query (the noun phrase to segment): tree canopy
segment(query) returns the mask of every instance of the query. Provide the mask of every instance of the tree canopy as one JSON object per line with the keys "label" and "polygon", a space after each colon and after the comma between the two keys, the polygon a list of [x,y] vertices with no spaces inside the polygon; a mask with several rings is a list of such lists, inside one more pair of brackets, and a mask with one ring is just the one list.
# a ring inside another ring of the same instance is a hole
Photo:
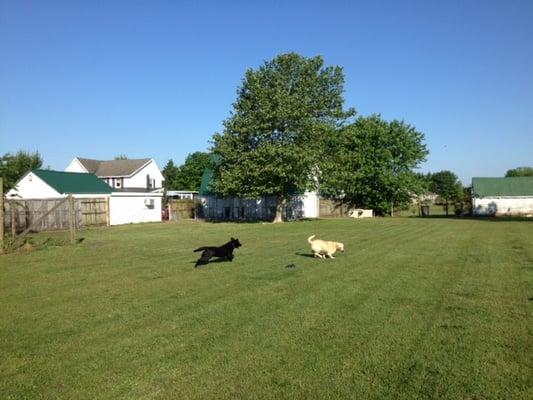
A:
{"label": "tree canopy", "polygon": [[436,173],[431,174],[430,181],[430,190],[441,197],[445,200],[446,209],[446,213],[448,216],[448,205],[450,200],[455,200],[460,199],[463,195],[463,188],[456,174],[448,170],[444,170]]}
{"label": "tree canopy", "polygon": [[4,193],[14,187],[18,180],[22,178],[26,173],[42,167],[43,161],[39,153],[39,152],[30,153],[25,151],[20,150],[15,154],[7,153],[0,157],[0,174],[3,178],[3,185]]}
{"label": "tree canopy", "polygon": [[176,187],[182,190],[186,190],[199,191],[202,176],[206,168],[211,167],[211,157],[209,153],[203,152],[195,152],[188,155],[183,164],[179,167],[176,179]]}
{"label": "tree canopy", "polygon": [[164,178],[164,188],[167,190],[172,190],[177,188],[176,181],[177,176],[179,169],[174,163],[172,159],[170,159],[164,167],[162,171],[162,174]]}
{"label": "tree canopy", "polygon": [[174,164],[173,160],[169,160],[163,169],[162,173],[165,180],[164,185],[166,190],[185,190],[198,191],[200,187],[202,175],[206,168],[211,167],[211,157],[209,153],[201,152],[195,152],[188,155],[184,163],[179,167]]}
{"label": "tree canopy", "polygon": [[516,167],[518,168],[511,169],[506,172],[505,177],[516,177],[529,176],[533,176],[533,167]]}
{"label": "tree canopy", "polygon": [[229,118],[224,121],[224,132],[214,134],[212,151],[221,157],[221,162],[216,168],[212,189],[220,195],[255,198],[266,195],[276,196],[277,201],[275,222],[282,222],[282,208],[285,201],[295,194],[315,186],[317,169],[323,147],[324,134],[343,125],[348,118],[356,113],[353,109],[344,111],[344,76],[341,66],[325,66],[322,57],[307,58],[294,53],[280,55],[265,63],[256,70],[249,69],[246,73]]}
{"label": "tree canopy", "polygon": [[323,195],[336,197],[356,207],[366,207],[374,209],[377,214],[384,214],[389,212],[392,206],[408,202],[413,194],[424,190],[424,183],[419,174],[412,172],[426,157],[428,152],[424,143],[424,135],[413,127],[401,121],[386,122],[379,114],[366,117],[360,117],[354,122],[330,136],[321,165],[321,191]]}

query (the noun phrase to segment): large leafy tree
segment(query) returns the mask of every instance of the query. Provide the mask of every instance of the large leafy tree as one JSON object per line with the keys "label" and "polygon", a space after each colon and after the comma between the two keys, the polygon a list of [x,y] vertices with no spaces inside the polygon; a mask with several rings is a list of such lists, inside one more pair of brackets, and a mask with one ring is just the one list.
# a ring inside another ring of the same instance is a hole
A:
{"label": "large leafy tree", "polygon": [[316,171],[322,148],[324,134],[343,124],[356,111],[343,109],[344,101],[343,97],[344,77],[342,69],[337,66],[325,66],[322,57],[307,58],[294,53],[280,55],[256,69],[247,70],[229,118],[224,121],[224,131],[213,136],[213,153],[221,157],[221,163],[217,165],[212,189],[220,195],[253,198],[269,195],[277,196],[275,222],[282,222],[282,209],[286,201],[296,193],[304,191],[316,185]]}
{"label": "large leafy tree", "polygon": [[505,177],[518,177],[529,176],[529,177],[533,176],[533,167],[516,167],[518,168],[511,169],[506,172]]}
{"label": "large leafy tree", "polygon": [[368,117],[360,117],[354,122],[330,137],[321,165],[321,190],[322,194],[336,197],[353,206],[372,208],[377,214],[382,215],[391,211],[394,205],[399,205],[410,201],[412,194],[425,191],[425,186],[421,175],[413,172],[427,156],[428,152],[424,143],[424,135],[408,124],[398,121],[387,122],[378,115],[372,115]]}
{"label": "large leafy tree", "polygon": [[3,185],[4,193],[15,186],[18,180],[24,176],[28,172],[42,167],[43,161],[39,153],[39,152],[30,153],[20,150],[16,154],[6,153],[4,156],[0,157],[0,174],[3,179]]}
{"label": "large leafy tree", "polygon": [[446,215],[448,215],[448,209],[450,201],[458,200],[462,197],[463,193],[462,185],[459,180],[456,174],[448,170],[444,170],[436,173],[431,174],[430,191],[434,192],[445,200],[445,205]]}

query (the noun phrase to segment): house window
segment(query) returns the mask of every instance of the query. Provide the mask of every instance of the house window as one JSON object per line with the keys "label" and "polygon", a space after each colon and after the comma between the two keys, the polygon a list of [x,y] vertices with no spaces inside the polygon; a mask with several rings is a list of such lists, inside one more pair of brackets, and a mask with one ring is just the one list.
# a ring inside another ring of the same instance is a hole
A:
{"label": "house window", "polygon": [[151,181],[150,176],[148,173],[146,176],[146,185],[147,189],[151,189]]}
{"label": "house window", "polygon": [[145,204],[146,208],[150,209],[154,209],[155,205],[155,203],[154,199],[145,199]]}

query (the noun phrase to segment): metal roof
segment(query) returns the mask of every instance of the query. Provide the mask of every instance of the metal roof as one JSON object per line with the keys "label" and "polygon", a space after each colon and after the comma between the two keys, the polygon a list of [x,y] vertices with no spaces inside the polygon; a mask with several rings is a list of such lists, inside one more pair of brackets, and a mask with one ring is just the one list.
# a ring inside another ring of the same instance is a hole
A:
{"label": "metal roof", "polygon": [[206,168],[203,173],[201,180],[201,186],[200,184],[199,194],[203,196],[207,196],[213,194],[210,187],[214,177],[214,173],[212,169],[208,168]]}
{"label": "metal roof", "polygon": [[507,177],[503,178],[472,178],[472,188],[474,197],[500,197],[533,196],[533,177]]}
{"label": "metal roof", "polygon": [[138,159],[110,160],[96,160],[76,157],[77,159],[85,168],[89,173],[93,173],[100,177],[123,177],[130,176],[150,161],[150,158]]}
{"label": "metal roof", "polygon": [[93,174],[85,173],[63,172],[64,171],[43,170],[40,169],[32,171],[34,174],[44,181],[58,192],[62,194],[99,194],[110,193],[114,190],[103,181]]}

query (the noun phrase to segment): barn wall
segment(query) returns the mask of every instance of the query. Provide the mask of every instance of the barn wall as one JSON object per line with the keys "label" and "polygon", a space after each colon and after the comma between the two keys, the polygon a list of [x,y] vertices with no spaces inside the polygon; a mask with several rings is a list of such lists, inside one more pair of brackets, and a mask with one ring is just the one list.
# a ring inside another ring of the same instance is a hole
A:
{"label": "barn wall", "polygon": [[[200,196],[200,202],[201,206],[198,211],[198,218],[213,220],[273,220],[275,215],[276,199],[274,196],[263,197],[259,199],[219,198],[215,196]],[[293,197],[285,206],[283,213],[285,219],[313,218],[318,217],[318,197],[315,193],[309,192],[304,195]]]}
{"label": "barn wall", "polygon": [[297,197],[302,201],[303,205],[303,218],[319,218],[319,195],[315,192],[307,192],[302,196]]}
{"label": "barn wall", "polygon": [[[158,222],[162,221],[161,214],[162,209],[161,205],[162,195],[150,195],[138,193],[117,193],[112,194],[110,197],[110,224],[115,225],[131,223],[148,222]],[[151,207],[146,204],[148,200],[153,200],[153,207]]]}
{"label": "barn wall", "polygon": [[482,198],[473,198],[473,211],[474,215],[481,216],[533,216],[533,196],[529,197],[504,197]]}
{"label": "barn wall", "polygon": [[12,189],[7,192],[6,197],[11,197],[15,196],[19,198],[29,199],[56,198],[62,195],[59,193],[40,178],[34,174],[35,173],[30,172]]}

